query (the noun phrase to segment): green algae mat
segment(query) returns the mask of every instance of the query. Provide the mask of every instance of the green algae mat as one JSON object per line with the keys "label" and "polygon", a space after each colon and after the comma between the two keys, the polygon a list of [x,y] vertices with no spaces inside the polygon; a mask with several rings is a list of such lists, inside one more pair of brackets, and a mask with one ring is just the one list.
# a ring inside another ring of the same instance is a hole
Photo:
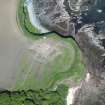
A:
{"label": "green algae mat", "polygon": [[[1,91],[0,94],[0,105],[66,105],[66,103],[65,99],[67,94],[67,90],[68,88],[62,85],[59,85],[57,89],[52,91],[53,90],[42,90],[42,89],[38,91],[29,90],[25,91],[16,91],[12,92],[8,91]],[[63,92],[62,90],[63,88]]]}
{"label": "green algae mat", "polygon": [[[41,33],[37,28],[32,25],[30,20],[29,15],[26,4],[27,3],[26,1],[28,0],[20,0],[18,7],[19,7],[17,11],[17,21],[20,28],[23,32],[24,35],[28,37],[26,38],[32,39],[32,43],[30,47],[25,53],[21,60],[19,68],[17,75],[17,80],[16,84],[13,88],[13,90],[18,90],[37,89],[41,89],[52,88],[56,86],[57,84],[62,83],[66,85],[71,87],[80,83],[84,76],[84,65],[82,62],[81,52],[80,51],[74,40],[70,38],[63,38],[54,33]],[[68,83],[68,81],[72,81],[72,83]]]}
{"label": "green algae mat", "polygon": [[[81,65],[81,55],[79,50],[76,50],[76,44],[71,39],[68,41],[64,40],[63,39],[57,36],[53,37],[45,37],[48,39],[39,38],[41,39],[36,40],[24,55],[21,59],[20,66],[17,75],[17,81],[15,87],[13,88],[18,90],[37,89],[43,89],[52,87],[60,81],[62,81],[67,78],[71,78],[74,82],[74,84],[80,82],[80,81],[83,76],[84,71],[83,73],[84,67],[82,63]],[[68,42],[70,41],[71,43]],[[66,84],[66,79],[65,82]]]}

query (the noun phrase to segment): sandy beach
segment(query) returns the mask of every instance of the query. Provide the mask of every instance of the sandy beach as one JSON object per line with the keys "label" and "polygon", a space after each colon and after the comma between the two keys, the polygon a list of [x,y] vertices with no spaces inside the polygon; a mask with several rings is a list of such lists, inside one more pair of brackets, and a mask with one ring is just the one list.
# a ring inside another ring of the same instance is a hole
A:
{"label": "sandy beach", "polygon": [[22,34],[18,28],[16,21],[16,14],[17,4],[18,0],[1,0],[0,3],[0,88],[7,88],[5,89],[11,88],[12,84],[16,83],[15,82],[15,75],[18,69],[18,65],[21,57],[26,49],[27,49],[28,43],[27,39]]}

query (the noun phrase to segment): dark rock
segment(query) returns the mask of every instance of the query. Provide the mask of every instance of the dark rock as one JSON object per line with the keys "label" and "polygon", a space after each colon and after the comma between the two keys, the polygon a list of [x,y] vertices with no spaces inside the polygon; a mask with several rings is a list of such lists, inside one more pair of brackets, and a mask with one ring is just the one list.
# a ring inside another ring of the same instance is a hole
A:
{"label": "dark rock", "polygon": [[49,30],[54,31],[65,36],[70,35],[70,33],[73,34],[74,30],[74,25],[72,24],[70,24],[70,17],[67,11],[65,11],[65,6],[64,6],[62,1],[64,0],[35,0],[33,1],[34,5],[34,10],[42,25],[48,28]]}
{"label": "dark rock", "polygon": [[75,100],[74,105],[105,105],[105,47],[104,49],[102,39],[104,42],[105,38],[105,34],[104,32],[96,33],[94,29],[94,25],[84,25],[78,32],[75,38],[79,46],[83,53],[85,64],[86,64],[87,72],[89,72],[91,77],[87,83],[85,80],[82,83],[81,88],[78,92],[78,94],[79,95],[75,96]]}
{"label": "dark rock", "polygon": [[[78,32],[78,31],[84,24],[88,24],[93,23],[104,20],[105,19],[104,10],[104,5],[101,3],[104,3],[104,1],[100,0],[103,2],[99,2],[99,0],[67,0],[33,0],[34,7],[34,11],[39,19],[42,25],[48,28],[49,30],[54,31],[64,36],[68,36],[73,35]],[[101,8],[100,4],[101,5],[103,6]],[[99,6],[99,7],[97,6],[98,4]],[[75,16],[75,20],[74,18]]]}

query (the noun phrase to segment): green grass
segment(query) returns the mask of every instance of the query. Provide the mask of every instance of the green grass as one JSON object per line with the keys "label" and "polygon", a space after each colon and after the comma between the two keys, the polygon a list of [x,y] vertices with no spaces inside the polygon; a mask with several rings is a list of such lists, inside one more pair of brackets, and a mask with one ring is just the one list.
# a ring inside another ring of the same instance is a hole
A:
{"label": "green grass", "polygon": [[[50,88],[54,86],[58,81],[61,81],[68,78],[74,78],[74,82],[80,83],[81,79],[83,79],[84,73],[84,66],[81,61],[81,55],[80,51],[75,43],[72,39],[66,39],[62,40],[62,38],[58,36],[47,36],[47,39],[54,40],[56,40],[57,43],[63,43],[65,47],[60,48],[60,51],[63,53],[59,56],[55,57],[53,61],[50,61],[51,58],[49,56],[49,61],[43,62],[41,64],[37,61],[40,59],[34,59],[34,61],[32,57],[30,62],[30,56],[33,54],[29,52],[28,54],[24,55],[20,64],[20,68],[17,74],[17,80],[16,84],[14,88],[16,90],[20,90],[37,89],[41,89]],[[43,42],[43,39],[40,40]],[[38,40],[37,41],[38,43]]]}
{"label": "green grass", "polygon": [[84,77],[85,75],[85,67],[82,61],[81,53],[79,49],[73,40],[70,39],[69,41],[71,42],[70,45],[72,42],[72,46],[75,50],[75,58],[72,65],[71,65],[69,69],[68,67],[68,70],[66,72],[56,73],[53,78],[54,78],[52,82],[53,82],[53,85],[57,80],[61,80],[62,81],[64,79],[71,78],[72,79],[73,77],[74,81],[74,83],[75,81],[78,85]]}
{"label": "green grass", "polygon": [[28,11],[26,7],[24,7],[24,15],[25,17],[24,22],[24,26],[29,32],[30,33],[35,34],[36,32],[36,34],[40,33],[31,23],[29,18]]}
{"label": "green grass", "polygon": [[0,91],[0,105],[66,105],[66,98],[68,90],[68,87],[67,87],[63,85],[59,85],[57,89],[55,90],[42,90],[42,89],[37,91],[33,90],[21,91],[13,91],[15,92],[7,91]]}
{"label": "green grass", "polygon": [[[83,79],[85,71],[84,70],[85,68],[83,63],[81,59],[81,53],[78,47],[74,41],[70,38],[61,38],[61,37],[56,35],[55,33],[50,33],[52,34],[47,34],[48,35],[45,37],[57,40],[59,42],[62,40],[63,43],[70,47],[66,48],[61,48],[62,55],[55,58],[54,61],[50,62],[49,62],[46,64],[42,63],[41,66],[38,62],[37,64],[37,60],[30,63],[28,60],[30,55],[24,55],[21,62],[19,71],[17,74],[17,79],[16,86],[13,88],[16,89],[20,89],[18,90],[25,89],[33,89],[48,88],[54,86],[58,81],[62,81],[67,78],[73,78],[75,83],[81,83],[79,82]],[[19,7],[17,11],[17,21],[19,26],[27,37],[32,39],[35,41],[36,41],[44,36],[45,34],[40,34],[40,33],[35,27],[34,28],[30,22],[27,10],[28,9],[23,7],[24,3],[25,0],[20,0],[19,5]],[[24,80],[24,76],[27,74],[28,74],[25,79]],[[36,73],[39,71],[41,71],[41,73]],[[40,65],[40,67],[39,67],[36,65]],[[31,66],[32,64],[32,68]],[[34,66],[35,64],[36,66]]]}

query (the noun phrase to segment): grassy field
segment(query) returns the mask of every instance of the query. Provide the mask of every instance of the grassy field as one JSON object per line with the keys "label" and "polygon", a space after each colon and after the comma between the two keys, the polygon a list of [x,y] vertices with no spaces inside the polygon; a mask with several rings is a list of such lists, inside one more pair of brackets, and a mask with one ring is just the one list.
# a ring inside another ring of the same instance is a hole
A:
{"label": "grassy field", "polygon": [[[84,75],[84,66],[81,61],[81,54],[78,48],[72,39],[69,39],[69,41],[65,40],[62,40],[62,38],[58,36],[48,36],[47,39],[43,39],[41,38],[35,41],[33,45],[31,45],[35,47],[33,49],[29,49],[29,51],[25,53],[25,54],[21,60],[20,64],[20,68],[18,73],[17,76],[17,81],[15,86],[14,89],[19,90],[38,89],[42,89],[49,88],[55,86],[54,84],[58,83],[68,78],[73,80],[74,82],[74,84],[78,84],[83,77]],[[51,47],[47,50],[46,51],[46,46]],[[50,52],[49,53],[49,54],[46,53]]]}
{"label": "grassy field", "polygon": [[[0,105],[66,105],[66,97],[68,89],[69,88],[62,85],[59,85],[57,89],[52,91],[53,90],[42,90],[42,89],[38,91],[31,90],[23,91],[16,91],[12,92],[8,91],[4,91],[0,92]],[[62,90],[63,88],[63,92]]]}
{"label": "grassy field", "polygon": [[[32,26],[29,20],[29,16],[27,14],[27,9],[25,8],[23,8],[24,2],[26,0],[20,0],[19,5],[19,7],[17,13],[17,21],[19,26],[24,33],[27,37],[33,39],[33,43],[34,49],[30,50],[30,49],[26,52],[22,59],[21,59],[19,72],[17,74],[17,81],[15,86],[14,89],[18,90],[37,89],[54,87],[55,85],[60,83],[61,81],[64,84],[68,85],[67,82],[69,79],[71,82],[71,78],[73,82],[74,80],[73,84],[78,84],[83,79],[84,75],[84,65],[82,62],[81,52],[76,44],[73,39],[69,38],[63,38],[59,36],[58,37],[55,33],[39,34],[37,28],[36,28]],[[46,39],[42,38],[45,36],[43,35],[46,35]],[[51,53],[47,55],[46,55],[49,51]],[[48,47],[48,50],[45,49]],[[49,47],[50,45],[50,49]]]}

